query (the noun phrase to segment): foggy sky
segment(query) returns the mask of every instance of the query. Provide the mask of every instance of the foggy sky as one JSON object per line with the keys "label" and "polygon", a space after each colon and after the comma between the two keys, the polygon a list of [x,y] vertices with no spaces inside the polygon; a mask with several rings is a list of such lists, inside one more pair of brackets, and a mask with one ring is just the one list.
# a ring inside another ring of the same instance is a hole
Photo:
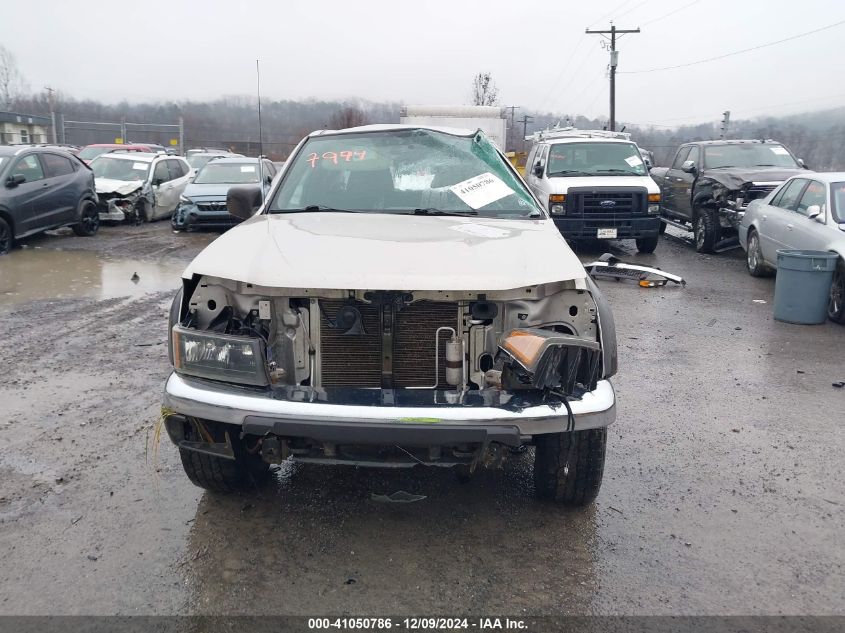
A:
{"label": "foggy sky", "polygon": [[619,28],[642,28],[642,33],[621,38],[617,90],[617,119],[636,123],[674,125],[719,119],[723,110],[730,109],[734,119],[828,108],[845,104],[845,89],[838,86],[845,61],[845,25],[755,52],[681,69],[639,74],[620,73],[694,61],[777,40],[845,19],[845,3],[835,0],[702,0],[667,18],[651,22],[692,0],[486,1],[317,0],[264,2],[151,0],[41,0],[37,3],[4,2],[0,24],[0,42],[16,55],[19,69],[34,92],[49,85],[72,97],[116,101],[211,99],[225,95],[255,93],[255,58],[261,58],[263,97],[276,99],[347,98],[426,104],[468,104],[472,76],[481,70],[490,71],[499,88],[501,105],[521,105],[535,110],[606,117],[608,109],[607,52],[601,48],[601,36],[583,34],[586,27],[606,28],[614,17]]}

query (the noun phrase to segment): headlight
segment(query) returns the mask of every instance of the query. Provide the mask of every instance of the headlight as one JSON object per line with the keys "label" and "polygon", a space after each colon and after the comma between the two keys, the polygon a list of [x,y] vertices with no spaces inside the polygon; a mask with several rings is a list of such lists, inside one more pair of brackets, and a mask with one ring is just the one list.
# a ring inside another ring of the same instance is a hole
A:
{"label": "headlight", "polygon": [[179,199],[180,203],[189,204],[193,204],[193,201],[189,198],[181,194]]}
{"label": "headlight", "polygon": [[566,205],[565,207],[566,198],[566,194],[553,194],[549,196],[549,210],[554,215],[565,215],[566,211]]}
{"label": "headlight", "polygon": [[655,214],[659,213],[660,207],[661,197],[661,193],[648,193],[648,214]]}
{"label": "headlight", "polygon": [[184,374],[236,383],[263,386],[269,384],[263,356],[263,343],[259,338],[220,334],[189,329],[176,325],[172,330],[173,353],[174,367],[176,371]]}

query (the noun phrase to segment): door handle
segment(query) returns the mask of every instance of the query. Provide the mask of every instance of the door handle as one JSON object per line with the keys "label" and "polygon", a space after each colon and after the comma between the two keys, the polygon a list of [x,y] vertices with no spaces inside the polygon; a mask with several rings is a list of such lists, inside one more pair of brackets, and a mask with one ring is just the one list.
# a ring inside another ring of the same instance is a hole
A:
{"label": "door handle", "polygon": [[787,230],[791,230],[793,229],[793,225],[791,224],[787,224],[786,226]]}
{"label": "door handle", "polygon": [[762,218],[764,221],[767,220],[767,215],[763,214],[762,217]]}

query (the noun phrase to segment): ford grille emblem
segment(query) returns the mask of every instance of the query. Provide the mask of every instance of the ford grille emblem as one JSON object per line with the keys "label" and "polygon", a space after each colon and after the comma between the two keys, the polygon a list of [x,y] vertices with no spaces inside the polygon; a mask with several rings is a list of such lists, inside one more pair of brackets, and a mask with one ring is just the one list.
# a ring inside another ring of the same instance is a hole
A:
{"label": "ford grille emblem", "polygon": [[600,206],[605,208],[614,207],[616,206],[616,202],[613,200],[602,200],[599,204]]}

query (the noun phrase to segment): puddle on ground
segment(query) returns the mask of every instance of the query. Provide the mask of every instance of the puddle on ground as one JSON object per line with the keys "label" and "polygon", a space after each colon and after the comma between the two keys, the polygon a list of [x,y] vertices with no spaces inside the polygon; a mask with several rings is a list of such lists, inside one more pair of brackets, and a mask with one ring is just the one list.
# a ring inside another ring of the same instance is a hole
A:
{"label": "puddle on ground", "polygon": [[180,277],[185,265],[181,263],[164,263],[102,258],[90,252],[33,249],[14,251],[0,258],[0,309],[32,300],[90,297],[100,299],[128,296],[135,297],[148,293],[164,290],[176,290],[180,284]]}

